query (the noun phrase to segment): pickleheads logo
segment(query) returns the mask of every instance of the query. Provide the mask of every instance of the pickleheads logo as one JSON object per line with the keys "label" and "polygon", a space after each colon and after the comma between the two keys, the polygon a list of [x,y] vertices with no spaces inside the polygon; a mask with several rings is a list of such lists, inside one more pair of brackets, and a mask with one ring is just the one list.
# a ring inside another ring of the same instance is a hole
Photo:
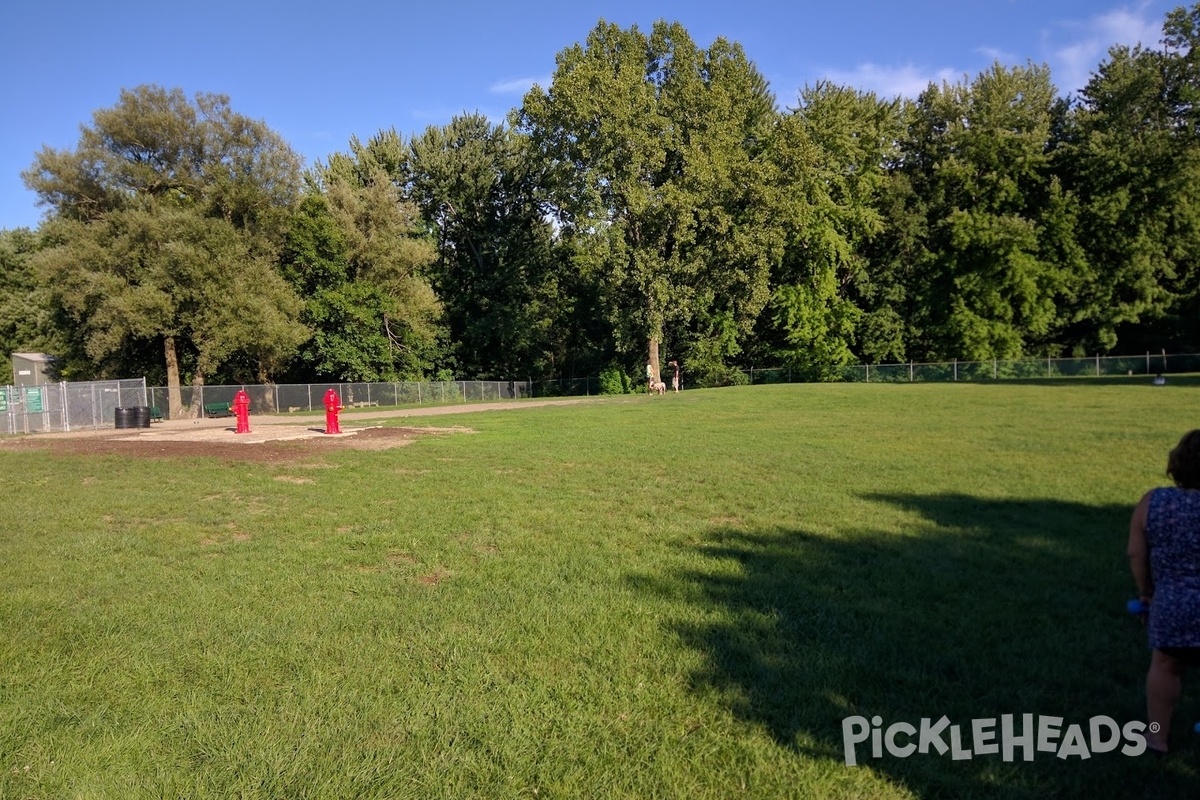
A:
{"label": "pickleheads logo", "polygon": [[[1013,762],[1018,752],[1024,761],[1033,761],[1037,753],[1052,753],[1059,759],[1082,758],[1118,750],[1125,756],[1140,756],[1146,749],[1144,734],[1147,727],[1143,721],[1130,721],[1121,726],[1109,716],[1092,716],[1085,725],[1071,724],[1064,729],[1062,717],[1027,714],[1020,715],[1019,724],[1014,714],[1006,714],[998,718],[973,719],[965,726],[954,724],[945,716],[935,721],[923,717],[917,725],[901,721],[884,726],[882,717],[851,716],[842,720],[842,728],[845,762],[849,767],[859,763],[858,746],[870,741],[870,758],[881,759],[884,753],[899,758],[936,751],[939,756],[950,755],[951,760],[968,760],[978,756],[1000,755],[1003,761]],[[1151,731],[1157,729],[1157,723],[1151,723]]]}

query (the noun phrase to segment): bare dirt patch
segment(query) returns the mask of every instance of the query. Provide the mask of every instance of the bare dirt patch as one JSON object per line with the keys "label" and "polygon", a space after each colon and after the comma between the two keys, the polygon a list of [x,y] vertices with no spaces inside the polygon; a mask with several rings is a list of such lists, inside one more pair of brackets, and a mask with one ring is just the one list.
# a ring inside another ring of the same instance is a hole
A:
{"label": "bare dirt patch", "polygon": [[312,469],[336,466],[320,458],[326,454],[344,450],[376,451],[405,446],[424,436],[475,432],[467,427],[380,427],[360,424],[369,420],[447,415],[493,411],[511,411],[549,406],[595,402],[595,397],[511,402],[479,403],[341,414],[341,434],[325,435],[323,416],[301,415],[251,416],[251,434],[236,434],[232,419],[184,419],[155,423],[150,429],[92,430],[64,433],[29,434],[0,439],[0,451],[46,450],[73,455],[115,455],[134,458],[170,458],[209,457],[232,461],[284,464],[297,469]]}
{"label": "bare dirt patch", "polygon": [[[102,435],[98,432],[72,435],[32,435],[0,441],[0,450],[45,450],[70,455],[114,455],[132,458],[170,458],[209,457],[232,461],[283,464],[299,467],[325,467],[331,465],[318,461],[321,455],[345,450],[376,451],[405,446],[425,436],[470,430],[397,427],[343,428],[344,433],[332,436],[302,428],[307,435],[296,435],[297,431],[287,426],[263,426],[262,433],[251,439],[228,430],[211,428],[179,433],[153,430],[142,434],[132,434],[127,430],[118,430]],[[303,483],[309,479],[283,475],[279,480]]]}
{"label": "bare dirt patch", "polygon": [[301,485],[313,484],[315,481],[311,478],[288,475],[278,475],[273,478],[277,481]]}
{"label": "bare dirt patch", "polygon": [[426,586],[436,586],[446,579],[450,577],[451,573],[446,569],[439,567],[430,573],[416,577],[418,582]]}

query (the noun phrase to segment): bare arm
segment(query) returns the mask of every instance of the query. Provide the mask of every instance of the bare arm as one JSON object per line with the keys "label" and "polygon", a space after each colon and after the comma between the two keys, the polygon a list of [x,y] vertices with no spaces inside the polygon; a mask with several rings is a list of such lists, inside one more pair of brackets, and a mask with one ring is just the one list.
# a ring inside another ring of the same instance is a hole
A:
{"label": "bare arm", "polygon": [[1149,555],[1145,532],[1150,496],[1148,491],[1141,499],[1135,509],[1131,518],[1128,549],[1131,570],[1141,598],[1147,604],[1151,602],[1154,591],[1154,585],[1149,564]]}

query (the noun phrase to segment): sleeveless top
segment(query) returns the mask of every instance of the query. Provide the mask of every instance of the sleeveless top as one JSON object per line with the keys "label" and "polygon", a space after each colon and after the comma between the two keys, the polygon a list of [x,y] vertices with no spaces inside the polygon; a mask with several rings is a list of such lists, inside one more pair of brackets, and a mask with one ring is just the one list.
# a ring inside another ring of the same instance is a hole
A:
{"label": "sleeveless top", "polygon": [[1175,488],[1159,488],[1152,492],[1149,503],[1145,532],[1149,553],[1149,561],[1154,590],[1148,622],[1149,645],[1153,648],[1200,647],[1200,491]]}

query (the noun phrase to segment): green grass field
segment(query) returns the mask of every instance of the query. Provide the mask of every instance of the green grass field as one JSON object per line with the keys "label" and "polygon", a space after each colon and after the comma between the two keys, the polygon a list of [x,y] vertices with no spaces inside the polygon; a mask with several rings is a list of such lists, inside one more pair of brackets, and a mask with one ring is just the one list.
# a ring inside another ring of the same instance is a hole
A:
{"label": "green grass field", "polygon": [[873,757],[860,745],[858,767],[843,763],[842,718],[879,715],[885,724],[946,716],[969,731],[971,720],[1025,714],[1063,717],[1063,728],[1105,714],[1122,723],[1143,717],[1144,632],[1123,608],[1134,589],[1124,554],[1129,514],[1142,491],[1163,483],[1166,453],[1184,431],[1200,425],[1200,386],[1136,381],[985,385],[786,385],[613,398],[582,405],[421,418],[417,424],[471,426],[477,433],[426,437],[409,447],[377,452],[339,451],[287,466],[204,459],[140,459],[0,451],[0,798],[906,798],[1195,797],[1199,789],[1200,685],[1186,686],[1169,759],[1106,754],[1005,763],[999,755]]}

